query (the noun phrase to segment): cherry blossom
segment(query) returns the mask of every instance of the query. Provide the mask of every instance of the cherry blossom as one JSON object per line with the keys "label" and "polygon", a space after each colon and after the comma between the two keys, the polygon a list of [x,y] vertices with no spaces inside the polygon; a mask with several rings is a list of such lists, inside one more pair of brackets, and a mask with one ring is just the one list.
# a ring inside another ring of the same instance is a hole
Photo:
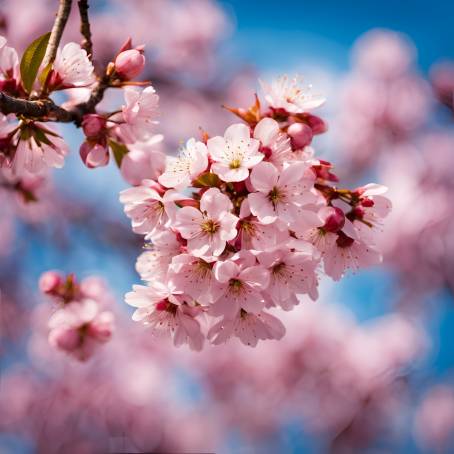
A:
{"label": "cherry blossom", "polygon": [[122,191],[120,195],[120,200],[125,206],[124,211],[131,220],[134,233],[153,235],[155,231],[164,228],[175,215],[176,211],[176,207],[173,202],[183,196],[172,190],[158,193],[156,189],[156,183],[151,180],[143,180],[142,185]]}
{"label": "cherry blossom", "polygon": [[247,312],[257,314],[264,308],[265,302],[260,292],[266,289],[270,278],[269,273],[264,267],[257,265],[244,267],[231,260],[227,260],[223,262],[217,262],[214,266],[214,274],[218,282],[222,284],[221,295],[211,308],[211,314],[216,316],[223,315],[228,319],[236,316],[241,309]]}
{"label": "cherry blossom", "polygon": [[270,84],[261,81],[262,88],[265,94],[265,98],[270,105],[276,109],[282,109],[287,112],[292,113],[301,113],[319,107],[325,102],[325,98],[321,95],[312,93],[312,87],[310,86],[303,88],[300,85],[300,80],[296,77],[290,79],[287,75],[283,75]]}
{"label": "cherry blossom", "polygon": [[100,313],[98,305],[95,301],[86,299],[80,302],[71,302],[55,312],[49,321],[49,343],[53,346],[72,355],[80,360],[85,360],[89,358],[100,343],[106,343],[110,338],[113,331],[113,313],[106,311]]}
{"label": "cherry blossom", "polygon": [[147,250],[138,257],[136,264],[136,269],[143,280],[148,281],[155,279],[167,279],[168,268],[171,263],[173,258],[181,252],[182,246],[172,231],[166,230],[157,232],[153,236],[153,243],[147,246]]}
{"label": "cherry blossom", "polygon": [[260,150],[265,156],[264,160],[268,161],[275,165],[278,169],[282,170],[284,162],[291,160],[292,149],[290,145],[289,137],[282,133],[278,123],[274,120],[270,118],[264,118],[258,123],[254,129],[254,138],[261,142],[261,146]]}
{"label": "cherry blossom", "polygon": [[[49,127],[37,122],[34,123],[23,124],[20,130],[16,135],[18,137],[17,144],[13,146],[13,156],[9,158],[9,162],[16,175],[22,175],[24,171],[28,171],[32,173],[37,173],[48,167],[62,168],[64,164],[64,157],[68,152],[68,148],[65,142],[54,132]],[[12,143],[16,142],[13,138]]]}
{"label": "cherry blossom", "polygon": [[284,336],[285,332],[285,327],[279,319],[264,311],[257,313],[251,313],[241,310],[237,316],[233,319],[224,319],[216,323],[209,331],[208,336],[212,343],[216,345],[224,343],[233,336],[237,337],[244,344],[251,347],[255,347],[259,340],[273,339],[278,340]]}
{"label": "cherry blossom", "polygon": [[150,327],[156,335],[163,335],[172,336],[175,346],[179,346],[186,343],[194,350],[202,350],[204,338],[200,330],[200,324],[194,317],[189,308],[181,304],[181,292],[174,293],[173,289],[154,281],[149,287],[135,285],[133,291],[126,295],[126,303],[137,308],[133,316],[133,320],[137,321],[141,321]]}
{"label": "cherry blossom", "polygon": [[274,304],[288,310],[298,303],[297,295],[308,294],[315,301],[318,297],[316,269],[318,265],[317,255],[313,250],[309,249],[306,251],[297,251],[293,252],[289,251],[278,250],[271,252],[263,252],[258,255],[258,259],[260,264],[269,270],[270,280],[266,293],[271,299]]}
{"label": "cherry blossom", "polygon": [[249,170],[264,158],[264,154],[259,152],[259,141],[250,138],[250,130],[245,124],[235,124],[227,128],[223,137],[218,136],[209,139],[207,144],[209,153],[211,158],[214,162],[211,169],[224,181],[229,182],[237,182],[245,180],[249,175]]}
{"label": "cherry blossom", "polygon": [[3,36],[0,36],[0,76],[2,80],[2,89],[9,88],[7,82],[19,78],[19,58],[17,53],[15,49],[6,45],[7,41]]}
{"label": "cherry blossom", "polygon": [[192,185],[190,183],[208,167],[208,155],[206,145],[192,138],[187,141],[186,145],[181,151],[179,157],[168,157],[165,170],[159,177],[158,181],[164,186],[170,188],[179,188]]}
{"label": "cherry blossom", "polygon": [[145,179],[151,179],[156,180],[163,172],[165,168],[166,156],[161,149],[161,144],[163,140],[163,135],[157,134],[143,142],[139,142],[129,145],[129,152],[122,158],[120,169],[122,175],[125,180],[132,185],[139,185]]}
{"label": "cherry blossom", "polygon": [[[265,224],[273,223],[278,218],[286,222],[290,222],[296,219],[297,211],[297,207],[304,203],[306,199],[312,200],[311,194],[303,195],[303,190],[308,187],[312,175],[308,175],[306,171],[308,167],[303,163],[293,163],[284,169],[280,175],[277,168],[273,165],[269,163],[263,162],[256,166],[251,173],[251,184],[257,192],[250,193],[248,198],[251,211],[259,220]],[[303,177],[308,180],[308,184],[302,184]]]}
{"label": "cherry blossom", "polygon": [[227,241],[232,240],[237,234],[236,226],[238,219],[236,216],[229,212],[232,207],[230,200],[216,188],[211,188],[203,194],[200,203],[200,210],[193,207],[183,207],[176,214],[176,226],[182,237],[188,240],[187,246],[189,251],[197,257],[212,256],[219,256],[224,251]]}
{"label": "cherry blossom", "polygon": [[63,89],[78,87],[85,87],[91,85],[95,81],[93,65],[89,59],[85,50],[81,48],[79,44],[71,42],[58,50],[56,58],[53,64],[53,68],[49,78],[49,85],[52,90]]}
{"label": "cherry blossom", "polygon": [[145,141],[153,135],[153,126],[157,124],[159,96],[151,85],[141,91],[131,87],[125,87],[124,93],[126,104],[122,109],[124,124],[120,125],[120,135],[124,138],[125,142],[130,143],[137,141]]}

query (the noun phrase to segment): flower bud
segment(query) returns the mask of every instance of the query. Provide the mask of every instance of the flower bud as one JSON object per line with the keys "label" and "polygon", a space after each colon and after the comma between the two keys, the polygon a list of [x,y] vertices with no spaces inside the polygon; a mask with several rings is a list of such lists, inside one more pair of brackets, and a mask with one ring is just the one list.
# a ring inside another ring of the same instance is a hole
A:
{"label": "flower bud", "polygon": [[55,293],[58,288],[62,282],[62,277],[58,272],[54,271],[47,271],[40,276],[39,283],[39,288],[43,293],[50,294]]}
{"label": "flower bud", "polygon": [[83,116],[82,126],[85,136],[89,138],[96,137],[101,135],[106,126],[106,119],[98,115],[94,114],[88,114]]}
{"label": "flower bud", "polygon": [[310,127],[311,128],[314,135],[321,134],[327,131],[328,128],[327,125],[321,118],[314,115],[309,114],[306,119],[307,123]]}
{"label": "flower bud", "polygon": [[69,328],[64,326],[60,326],[50,331],[48,340],[50,345],[54,347],[64,351],[71,352],[75,350],[80,347],[81,341],[80,334],[77,329],[73,328]]}
{"label": "flower bud", "polygon": [[321,208],[318,214],[322,221],[324,221],[323,230],[330,232],[335,233],[339,231],[344,227],[345,221],[345,217],[344,213],[340,208],[331,206],[327,207]]}
{"label": "flower bud", "polygon": [[130,49],[122,52],[116,57],[115,64],[115,71],[122,79],[129,80],[134,78],[140,74],[144,68],[145,64],[145,58],[142,52],[136,49]]}
{"label": "flower bud", "polygon": [[313,135],[312,129],[308,125],[301,123],[292,123],[288,128],[287,132],[291,139],[292,147],[294,149],[302,149],[311,143]]}
{"label": "flower bud", "polygon": [[108,148],[99,144],[95,144],[93,145],[86,141],[81,145],[80,150],[80,155],[85,165],[89,168],[94,168],[108,165],[109,159],[109,153]]}

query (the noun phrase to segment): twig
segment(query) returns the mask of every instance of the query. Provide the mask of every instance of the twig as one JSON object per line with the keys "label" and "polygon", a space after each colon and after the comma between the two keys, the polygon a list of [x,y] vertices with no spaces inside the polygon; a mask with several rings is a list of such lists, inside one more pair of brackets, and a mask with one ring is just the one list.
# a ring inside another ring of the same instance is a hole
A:
{"label": "twig", "polygon": [[91,31],[88,13],[89,4],[88,6],[88,0],[78,0],[78,6],[81,20],[80,31],[84,39],[82,42],[81,46],[87,53],[88,57],[92,60],[93,50],[93,46],[91,38]]}
{"label": "twig", "polygon": [[45,56],[43,60],[43,67],[45,67],[54,61],[56,56],[58,46],[61,40],[62,35],[68,19],[71,10],[72,0],[60,0],[59,8],[57,12],[56,17],[51,33]]}

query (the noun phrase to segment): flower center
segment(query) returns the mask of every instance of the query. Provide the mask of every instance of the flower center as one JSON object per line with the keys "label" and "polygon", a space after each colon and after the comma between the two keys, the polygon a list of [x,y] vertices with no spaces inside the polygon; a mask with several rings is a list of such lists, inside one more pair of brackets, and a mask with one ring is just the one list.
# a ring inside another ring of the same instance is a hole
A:
{"label": "flower center", "polygon": [[201,225],[201,227],[202,231],[208,234],[212,234],[216,233],[219,228],[219,223],[210,219],[206,219]]}
{"label": "flower center", "polygon": [[241,167],[241,160],[238,158],[234,158],[230,163],[229,165],[230,169],[237,169]]}
{"label": "flower center", "polygon": [[236,279],[230,279],[229,284],[230,289],[233,293],[237,293],[238,294],[242,290],[243,284],[240,280]]}
{"label": "flower center", "polygon": [[282,198],[282,194],[276,186],[269,192],[268,197],[268,199],[274,204],[278,203]]}
{"label": "flower center", "polygon": [[274,265],[272,269],[272,273],[275,275],[279,275],[282,274],[285,269],[285,263],[281,262],[280,262],[275,265]]}

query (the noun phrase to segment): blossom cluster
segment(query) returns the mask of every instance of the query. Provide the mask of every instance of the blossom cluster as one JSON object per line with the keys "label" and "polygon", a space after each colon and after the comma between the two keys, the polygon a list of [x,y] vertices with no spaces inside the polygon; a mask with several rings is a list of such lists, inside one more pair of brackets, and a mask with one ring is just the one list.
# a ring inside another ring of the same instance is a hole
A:
{"label": "blossom cluster", "polygon": [[39,283],[40,290],[54,301],[57,307],[48,322],[49,334],[48,340],[51,346],[66,353],[79,360],[83,361],[89,358],[100,345],[106,342],[111,338],[114,328],[114,317],[112,311],[104,310],[106,305],[106,287],[98,277],[88,277],[78,283],[73,274],[63,276],[55,271],[48,271],[42,274]]}
{"label": "blossom cluster", "polygon": [[[36,96],[46,101],[51,94],[57,91],[62,91],[70,98],[63,106],[70,111],[80,109],[100,87],[104,89],[110,87],[123,89],[125,102],[121,109],[106,113],[95,110],[85,113],[80,122],[86,138],[80,148],[80,155],[85,165],[90,168],[108,165],[111,151],[120,167],[123,155],[129,151],[126,145],[147,140],[152,136],[153,126],[156,122],[157,108],[159,99],[152,86],[141,88],[135,87],[150,84],[130,81],[140,74],[144,67],[143,46],[132,47],[130,39],[124,44],[112,62],[110,62],[103,77],[97,78],[89,55],[78,43],[70,42],[58,51],[50,69],[42,68],[31,89],[27,90],[21,78],[20,64],[17,52],[6,44],[6,39],[0,36],[0,89],[6,94],[19,99],[29,100]],[[55,120],[51,113],[45,122],[20,115],[0,115],[0,167],[11,168],[15,175],[22,176],[25,172],[38,173],[49,167],[61,168],[69,149],[66,143],[48,123],[47,120]]]}
{"label": "blossom cluster", "polygon": [[327,130],[322,119],[308,112],[324,103],[324,98],[300,84],[300,80],[282,76],[271,84],[262,83],[268,107],[263,111],[259,98],[250,109],[229,109],[244,121],[228,127],[223,136],[210,137],[205,132],[201,140],[189,139],[177,157],[168,157],[165,167],[155,179],[147,178],[135,187],[124,190],[119,197],[136,233],[144,235],[148,249],[138,259],[137,270],[147,285],[137,285],[126,297],[126,302],[136,308],[133,319],[152,326],[155,331],[171,334],[176,346],[186,343],[193,349],[200,350],[206,338],[213,344],[223,343],[233,336],[254,347],[259,340],[279,339],[286,333],[282,322],[267,310],[274,307],[290,310],[299,302],[298,295],[307,295],[314,301],[318,296],[318,275],[320,269],[335,280],[340,279],[348,268],[354,270],[379,262],[381,257],[375,246],[375,237],[391,207],[390,201],[384,196],[386,188],[376,184],[369,184],[354,190],[340,189],[333,184],[338,181],[329,162],[315,158],[311,143],[314,136]]}

